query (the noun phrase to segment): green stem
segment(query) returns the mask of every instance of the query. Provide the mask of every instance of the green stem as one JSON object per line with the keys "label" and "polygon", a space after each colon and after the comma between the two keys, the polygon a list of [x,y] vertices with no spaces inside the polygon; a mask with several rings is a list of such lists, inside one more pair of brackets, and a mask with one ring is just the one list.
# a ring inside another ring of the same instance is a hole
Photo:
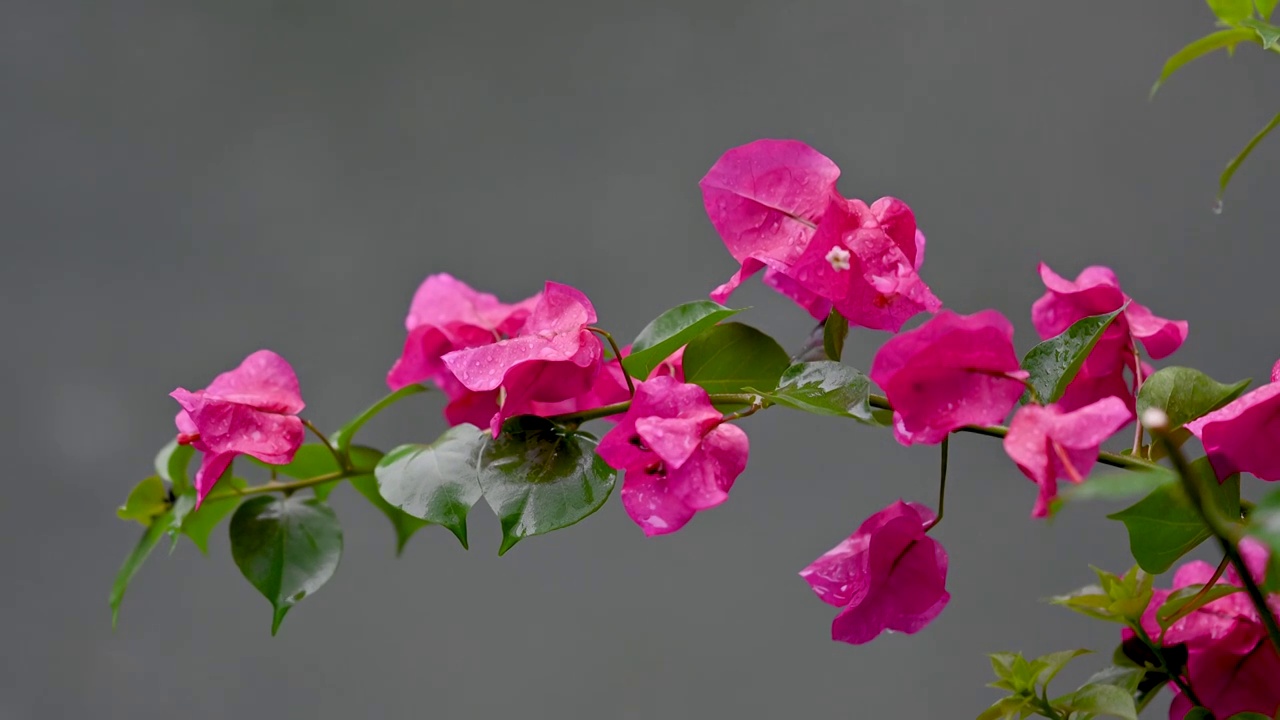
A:
{"label": "green stem", "polygon": [[313,424],[309,420],[301,419],[304,426],[319,438],[333,456],[338,467],[344,470],[348,469],[348,463],[345,458],[344,454],[339,452],[325,435]]}
{"label": "green stem", "polygon": [[625,367],[622,362],[623,359],[621,351],[613,336],[608,332],[600,328],[589,325],[586,329],[605,338],[613,350],[615,358],[622,370],[629,392],[629,396],[634,397],[635,393],[635,389],[631,375],[627,372]]}
{"label": "green stem", "polygon": [[1280,625],[1268,606],[1266,598],[1239,552],[1238,544],[1242,537],[1235,522],[1224,518],[1219,508],[1211,502],[1207,502],[1201,490],[1196,474],[1191,470],[1189,461],[1164,428],[1148,428],[1153,438],[1165,446],[1165,450],[1182,480],[1183,487],[1210,531],[1217,539],[1226,557],[1235,568],[1242,584],[1256,610],[1276,651],[1280,653]]}
{"label": "green stem", "polygon": [[1186,602],[1180,610],[1169,617],[1165,623],[1166,629],[1161,632],[1161,643],[1163,643],[1164,635],[1168,628],[1178,621],[1194,612],[1191,608],[1196,605],[1198,601],[1214,587],[1230,565],[1230,560],[1225,554],[1222,560],[1208,581],[1204,583],[1200,591]]}
{"label": "green stem", "polygon": [[240,489],[233,489],[233,491],[220,494],[212,494],[205,499],[205,503],[225,498],[247,496],[275,492],[291,493],[297,490],[333,481],[345,479],[357,475],[354,471],[345,470],[305,479],[282,483],[273,481],[263,485]]}
{"label": "green stem", "polygon": [[[335,438],[337,449],[343,457],[349,457],[349,448],[357,432],[370,420],[391,405],[408,396],[428,391],[429,387],[419,384],[413,384],[400,389],[385,396],[372,405],[351,421],[335,434]],[[346,463],[340,462],[340,467],[346,467]]]}
{"label": "green stem", "polygon": [[1155,644],[1140,623],[1141,622],[1128,624],[1136,636],[1146,644],[1158,661],[1160,670],[1179,688],[1194,705],[1204,707],[1202,703],[1190,685],[1180,676],[1174,673],[1163,652],[1163,647]]}
{"label": "green stem", "polygon": [[[584,411],[551,416],[545,418],[555,423],[573,425],[582,423],[587,421],[625,413],[633,403],[629,400]],[[709,398],[712,403],[754,405],[760,400],[759,396],[749,393],[723,393],[719,394],[710,394]]]}

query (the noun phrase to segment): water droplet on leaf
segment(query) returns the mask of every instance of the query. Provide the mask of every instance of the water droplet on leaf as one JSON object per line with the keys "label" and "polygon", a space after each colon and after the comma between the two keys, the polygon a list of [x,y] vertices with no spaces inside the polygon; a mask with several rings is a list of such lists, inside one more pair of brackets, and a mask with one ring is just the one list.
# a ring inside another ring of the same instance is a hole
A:
{"label": "water droplet on leaf", "polygon": [[1221,215],[1223,211],[1223,202],[1221,198],[1216,198],[1211,206],[1211,211],[1216,215]]}

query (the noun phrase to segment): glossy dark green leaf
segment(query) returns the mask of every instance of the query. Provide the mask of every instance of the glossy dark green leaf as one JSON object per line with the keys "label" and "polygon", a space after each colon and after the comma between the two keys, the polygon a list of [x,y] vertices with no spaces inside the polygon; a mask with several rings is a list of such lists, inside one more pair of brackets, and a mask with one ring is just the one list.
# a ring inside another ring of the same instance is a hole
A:
{"label": "glossy dark green leaf", "polygon": [[1188,63],[1203,56],[1222,49],[1233,50],[1238,43],[1252,41],[1255,35],[1253,30],[1238,28],[1233,28],[1219,31],[1198,39],[1185,46],[1166,61],[1157,80],[1150,91],[1152,97],[1167,79]]}
{"label": "glossy dark green leaf", "polygon": [[1206,0],[1206,3],[1217,18],[1224,23],[1232,25],[1252,16],[1253,10],[1253,0]]}
{"label": "glossy dark green leaf", "polygon": [[1260,142],[1270,134],[1280,123],[1280,113],[1278,113],[1248,142],[1243,150],[1229,162],[1220,177],[1219,186],[1218,201],[1220,202],[1235,173]]}
{"label": "glossy dark green leaf", "polygon": [[1062,490],[1053,506],[1054,513],[1067,503],[1092,500],[1118,500],[1147,495],[1159,488],[1180,482],[1175,472],[1163,466],[1153,466],[1149,469],[1120,471],[1093,475],[1078,485],[1072,485]]}
{"label": "glossy dark green leaf", "polygon": [[391,405],[406,397],[428,391],[429,387],[419,384],[412,384],[399,389],[384,397],[341,428],[332,436],[331,441],[340,454],[348,453],[355,435],[371,419]]}
{"label": "glossy dark green leaf", "polygon": [[575,524],[599,509],[607,499],[616,481],[616,471],[595,454],[596,439],[584,432],[568,432],[545,419],[532,416],[520,416],[506,421],[499,437],[486,442],[480,454],[479,480],[485,499],[499,519],[504,535],[498,554],[503,554],[523,538],[546,533]]}
{"label": "glossy dark green leaf", "polygon": [[740,312],[707,300],[701,300],[683,304],[664,312],[645,327],[632,343],[630,353],[623,361],[623,366],[627,373],[638,379],[646,379],[652,371],[674,352],[710,330],[720,322]]}
{"label": "glossy dark green leaf", "polygon": [[379,495],[389,506],[423,523],[430,522],[446,527],[456,536],[464,548],[468,547],[466,518],[470,510],[482,495],[477,466],[479,453],[486,441],[486,432],[472,425],[462,424],[452,428],[430,445],[413,444],[397,447],[387,454],[377,466],[376,472]]}
{"label": "glossy dark green leaf", "polygon": [[179,445],[175,440],[171,440],[157,455],[154,462],[157,473],[161,478],[169,482],[173,488],[175,495],[180,495],[192,486],[188,474],[188,467],[195,451],[190,445]]}
{"label": "glossy dark green leaf", "polygon": [[318,499],[295,496],[284,498],[264,495],[250,498],[236,510],[230,525],[231,548],[233,559],[246,579],[270,601],[273,607],[272,634],[276,633],[285,614],[297,603],[323,586],[336,570],[343,549],[343,535],[337,517],[329,506]]}
{"label": "glossy dark green leaf", "polygon": [[160,476],[150,476],[139,482],[129,493],[124,504],[117,509],[117,516],[123,520],[140,522],[144,527],[150,526],[152,518],[165,512],[169,507],[169,492]]}
{"label": "glossy dark green leaf", "polygon": [[1114,685],[1113,684],[1087,684],[1073,693],[1053,700],[1051,704],[1056,708],[1074,713],[1081,713],[1093,717],[1099,716],[1120,718],[1124,720],[1138,720],[1137,710],[1132,693]]}
{"label": "glossy dark green leaf", "polygon": [[[208,554],[208,539],[212,532],[223,519],[237,508],[243,497],[225,490],[230,489],[241,490],[249,485],[244,479],[232,476],[224,477],[218,483],[214,492],[208,496],[198,509],[194,509],[194,491],[179,498],[175,506],[175,519],[178,518],[178,503],[182,503],[184,499],[190,500],[193,509],[183,512],[178,528],[180,532],[188,537],[204,554]],[[220,489],[225,492],[215,492]]]}
{"label": "glossy dark green leaf", "polygon": [[1173,590],[1157,611],[1157,621],[1162,630],[1166,630],[1179,619],[1216,600],[1243,591],[1240,587],[1227,584],[1218,584],[1211,587],[1206,591],[1202,585],[1193,585]]}
{"label": "glossy dark green leaf", "polygon": [[717,326],[688,344],[683,356],[683,366],[686,382],[700,385],[710,393],[738,393],[749,387],[768,392],[775,389],[782,374],[790,365],[788,355],[775,340],[757,329],[740,323],[727,323]]}
{"label": "glossy dark green leaf", "polygon": [[823,328],[823,347],[827,358],[837,362],[841,360],[845,343],[849,332],[849,322],[839,311],[833,308],[824,323]]}
{"label": "glossy dark green leaf", "polygon": [[1055,337],[1038,344],[1027,353],[1022,362],[1022,367],[1030,374],[1029,382],[1042,402],[1046,404],[1056,402],[1061,396],[1103,334],[1124,308],[1111,313],[1083,318]]}
{"label": "glossy dark green leaf", "polygon": [[112,627],[116,627],[120,605],[131,580],[164,535],[169,521],[167,512],[155,518],[147,528],[118,571],[109,596],[109,603],[112,613]]}
{"label": "glossy dark green leaf", "polygon": [[1138,395],[1136,404],[1138,417],[1151,408],[1164,411],[1169,419],[1169,429],[1174,430],[1193,420],[1226,404],[1240,396],[1251,382],[1248,378],[1229,385],[1218,382],[1198,370],[1184,367],[1165,367],[1144,380]]}
{"label": "glossy dark green leaf", "polygon": [[864,374],[853,368],[838,362],[828,361],[793,364],[782,374],[776,390],[769,392],[753,388],[747,391],[758,393],[776,403],[799,410],[825,416],[846,417],[871,421],[871,410],[868,404],[870,381]]}
{"label": "glossy dark green leaf", "polygon": [[[1131,507],[1108,516],[1124,523],[1129,535],[1131,553],[1142,569],[1151,574],[1159,574],[1167,571],[1175,562],[1210,536],[1199,511],[1192,505],[1180,482],[1163,485]],[[1231,476],[1219,486],[1207,458],[1202,458],[1191,464],[1202,489],[1228,517],[1239,517],[1239,475]]]}

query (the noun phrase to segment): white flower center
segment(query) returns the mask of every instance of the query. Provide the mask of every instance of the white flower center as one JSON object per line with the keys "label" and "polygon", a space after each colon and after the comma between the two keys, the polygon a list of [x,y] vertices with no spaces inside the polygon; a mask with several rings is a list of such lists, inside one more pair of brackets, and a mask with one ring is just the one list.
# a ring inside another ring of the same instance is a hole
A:
{"label": "white flower center", "polygon": [[844,271],[849,270],[851,266],[850,262],[851,254],[849,250],[837,246],[832,248],[825,257],[825,259],[835,271]]}

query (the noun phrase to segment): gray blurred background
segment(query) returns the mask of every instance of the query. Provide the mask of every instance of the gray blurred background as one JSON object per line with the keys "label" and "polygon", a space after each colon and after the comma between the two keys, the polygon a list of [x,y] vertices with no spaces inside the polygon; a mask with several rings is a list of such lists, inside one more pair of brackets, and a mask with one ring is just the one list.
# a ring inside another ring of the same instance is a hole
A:
{"label": "gray blurred background", "polygon": [[[1069,276],[1090,262],[1112,264],[1128,292],[1163,316],[1191,320],[1190,341],[1175,359],[1227,380],[1264,377],[1279,352],[1274,218],[1280,138],[1263,145],[1238,176],[1221,217],[1210,212],[1218,170],[1277,109],[1276,63],[1252,46],[1191,65],[1149,103],[1146,94],[1164,58],[1213,25],[1199,0],[1079,3],[794,1],[576,2],[94,2],[7,0],[0,9],[0,293],[4,307],[2,567],[0,718],[434,717],[439,718],[970,718],[993,699],[984,651],[1113,647],[1116,630],[1039,602],[1090,580],[1087,564],[1126,568],[1125,535],[1100,506],[1072,509],[1051,525],[1028,519],[1036,490],[987,438],[957,438],[946,521],[937,533],[950,551],[952,604],[927,631],[852,648],[827,639],[833,614],[794,573],[896,497],[935,502],[936,450],[898,447],[887,432],[776,410],[749,420],[753,460],[728,501],[675,535],[646,541],[615,500],[575,528],[524,542],[500,560],[497,522],[482,505],[472,516],[470,553],[439,527],[421,531],[397,561],[386,520],[347,487],[333,497],[346,531],[346,554],[333,581],[293,611],[273,640],[268,603],[238,575],[221,528],[206,559],[186,541],[171,557],[158,551],[134,582],[113,633],[105,598],[114,573],[140,531],[112,513],[173,433],[171,388],[197,387],[260,346],[280,351],[297,367],[311,419],[332,429],[384,392],[383,375],[399,352],[408,298],[425,274],[447,270],[510,301],[534,293],[548,277],[580,287],[595,301],[603,326],[628,339],[666,307],[702,296],[736,269],[705,217],[696,183],[722,150],[761,137],[799,137],[839,162],[846,195],[906,198],[930,239],[925,277],[948,306],[966,312],[996,306],[1015,320],[1022,349],[1035,341],[1028,317],[1041,258]],[[423,395],[381,417],[364,438],[385,448],[441,432],[438,398]],[[811,322],[788,302],[753,283],[735,302],[756,307],[744,318],[796,346]],[[865,366],[884,334],[855,332],[848,360]]]}

